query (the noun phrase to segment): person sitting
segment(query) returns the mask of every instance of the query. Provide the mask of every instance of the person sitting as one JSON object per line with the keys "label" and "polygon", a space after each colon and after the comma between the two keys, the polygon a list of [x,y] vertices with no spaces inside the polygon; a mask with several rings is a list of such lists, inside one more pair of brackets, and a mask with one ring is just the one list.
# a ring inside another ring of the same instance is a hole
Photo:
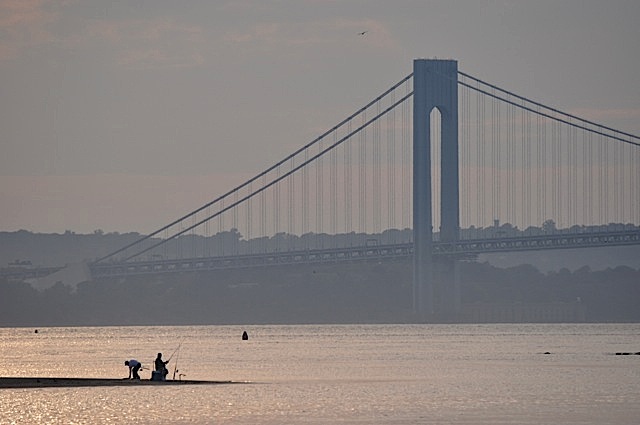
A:
{"label": "person sitting", "polygon": [[155,370],[156,372],[160,372],[162,376],[162,380],[165,380],[168,373],[166,366],[169,362],[169,360],[165,361],[163,361],[162,357],[162,353],[158,353],[156,358],[155,361]]}
{"label": "person sitting", "polygon": [[129,369],[129,375],[128,379],[135,379],[140,380],[140,375],[139,377],[138,371],[141,369],[142,365],[140,362],[134,359],[130,359],[132,360],[125,361],[124,363]]}

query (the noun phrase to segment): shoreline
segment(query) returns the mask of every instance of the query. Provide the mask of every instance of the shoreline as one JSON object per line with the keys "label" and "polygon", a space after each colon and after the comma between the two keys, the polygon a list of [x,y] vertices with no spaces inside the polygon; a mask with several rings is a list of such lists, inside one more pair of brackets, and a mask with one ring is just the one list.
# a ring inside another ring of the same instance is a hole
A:
{"label": "shoreline", "polygon": [[148,379],[134,380],[123,378],[81,378],[59,377],[0,377],[0,389],[39,388],[64,387],[97,387],[120,386],[152,386],[156,385],[160,386],[173,385],[213,385],[238,383],[240,382],[227,381],[181,380],[152,381]]}

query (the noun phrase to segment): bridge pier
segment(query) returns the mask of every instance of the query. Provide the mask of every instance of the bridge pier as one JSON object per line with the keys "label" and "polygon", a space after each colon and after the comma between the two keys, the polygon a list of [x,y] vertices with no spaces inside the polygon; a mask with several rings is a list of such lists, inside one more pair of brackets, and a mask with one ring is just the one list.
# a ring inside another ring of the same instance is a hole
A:
{"label": "bridge pier", "polygon": [[453,323],[458,322],[461,302],[459,261],[453,256],[439,256],[434,261],[434,270],[433,277],[435,310],[433,319],[441,323]]}
{"label": "bridge pier", "polygon": [[438,60],[418,59],[414,61],[413,80],[414,84],[413,103],[413,218],[414,248],[413,281],[413,307],[416,320],[420,322],[453,321],[459,311],[460,298],[457,280],[457,267],[455,257],[434,261],[433,255],[432,169],[431,164],[431,113],[435,108],[440,112],[441,122],[441,167],[440,186],[441,212],[440,242],[454,242],[458,240],[459,230],[458,126],[457,60]]}

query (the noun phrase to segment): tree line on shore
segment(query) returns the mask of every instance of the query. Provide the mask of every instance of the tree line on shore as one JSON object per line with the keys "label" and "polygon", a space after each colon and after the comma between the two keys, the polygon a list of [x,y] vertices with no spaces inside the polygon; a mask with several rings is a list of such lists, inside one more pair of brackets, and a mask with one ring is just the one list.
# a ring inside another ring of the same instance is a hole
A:
{"label": "tree line on shore", "polygon": [[[252,269],[168,274],[88,281],[73,288],[60,283],[40,292],[26,282],[0,281],[0,326],[66,326],[215,324],[308,323],[412,323],[412,269],[409,259],[390,262],[351,264],[275,266]],[[573,271],[565,269],[544,273],[530,265],[500,268],[485,262],[464,262],[460,264],[461,303],[583,303],[586,307],[586,322],[640,322],[640,310],[637,302],[640,298],[640,270],[623,266],[594,271],[586,267]]]}
{"label": "tree line on shore", "polygon": [[[151,250],[138,258],[142,260],[150,260],[162,258],[185,258],[201,256],[218,256],[268,252],[280,252],[339,247],[411,243],[413,236],[412,229],[389,229],[373,234],[352,232],[334,235],[310,233],[299,235],[280,233],[267,237],[245,238],[239,230],[234,228],[207,236],[192,234],[186,234],[169,241],[161,246],[160,252]],[[90,234],[78,234],[69,230],[61,234],[51,233],[35,233],[24,230],[13,232],[0,232],[0,268],[12,265],[28,264],[35,266],[56,267],[79,262],[91,262],[143,238],[144,235],[135,232],[123,233],[114,232],[106,233],[99,229]],[[524,236],[537,236],[547,234],[574,234],[600,232],[639,231],[639,227],[632,224],[612,223],[600,226],[573,226],[569,228],[557,228],[554,220],[547,220],[539,227],[529,227],[523,230],[508,223],[501,224],[496,221],[493,226],[460,229],[460,238],[465,239],[487,238],[491,239]],[[608,253],[595,250],[581,251],[581,255],[599,259]],[[141,243],[141,250],[157,244],[161,239],[150,238]],[[435,232],[434,239],[438,239],[439,235]]]}

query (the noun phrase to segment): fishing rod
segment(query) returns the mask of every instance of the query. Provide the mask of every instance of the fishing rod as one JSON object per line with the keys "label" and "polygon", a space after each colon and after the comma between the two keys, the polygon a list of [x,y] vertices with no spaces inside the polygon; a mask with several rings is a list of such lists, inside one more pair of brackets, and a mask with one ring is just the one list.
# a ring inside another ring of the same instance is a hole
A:
{"label": "fishing rod", "polygon": [[168,359],[167,362],[168,363],[176,352],[180,349],[182,343],[179,343],[179,344]]}
{"label": "fishing rod", "polygon": [[178,355],[176,356],[176,360],[174,364],[173,378],[171,379],[175,381],[175,377],[177,372],[179,372],[179,370],[177,368],[179,356],[179,352],[178,350]]}

